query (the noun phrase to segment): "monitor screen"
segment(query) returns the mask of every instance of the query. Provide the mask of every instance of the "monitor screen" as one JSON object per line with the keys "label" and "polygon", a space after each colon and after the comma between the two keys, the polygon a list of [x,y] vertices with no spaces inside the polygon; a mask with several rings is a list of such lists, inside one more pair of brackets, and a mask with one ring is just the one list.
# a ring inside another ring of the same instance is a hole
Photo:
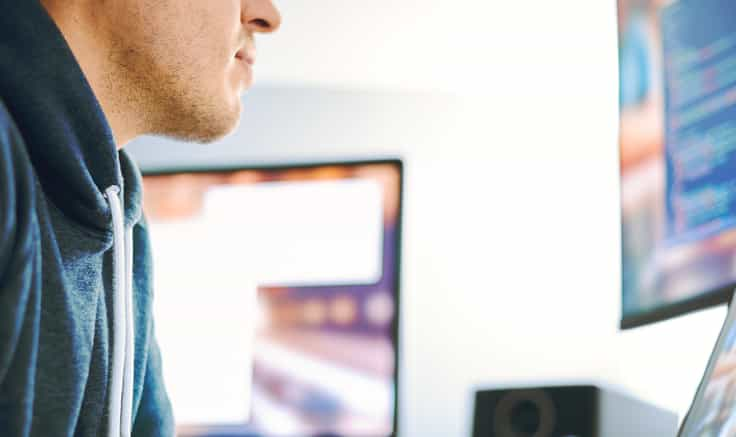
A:
{"label": "monitor screen", "polygon": [[620,159],[622,230],[622,326],[626,328],[663,319],[726,301],[730,295],[728,288],[736,282],[736,4],[730,0],[618,0],[619,50]]}
{"label": "monitor screen", "polygon": [[171,399],[179,436],[281,436],[285,437],[332,436],[388,437],[395,435],[397,400],[397,377],[401,178],[403,169],[399,160],[196,171],[144,172],[144,208],[152,245],[154,272],[156,333],[163,359],[164,380]]}

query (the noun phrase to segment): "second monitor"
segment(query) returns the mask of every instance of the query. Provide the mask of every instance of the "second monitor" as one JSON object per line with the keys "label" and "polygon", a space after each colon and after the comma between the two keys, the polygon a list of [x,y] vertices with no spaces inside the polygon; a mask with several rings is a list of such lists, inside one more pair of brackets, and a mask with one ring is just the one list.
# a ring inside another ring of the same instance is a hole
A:
{"label": "second monitor", "polygon": [[[155,262],[157,336],[162,350],[165,377],[181,435],[298,436],[333,435],[391,437],[396,431],[402,163],[397,160],[223,169],[145,172],[145,203]],[[195,376],[207,368],[208,376],[200,381]],[[253,345],[249,337],[254,329],[257,335]]]}

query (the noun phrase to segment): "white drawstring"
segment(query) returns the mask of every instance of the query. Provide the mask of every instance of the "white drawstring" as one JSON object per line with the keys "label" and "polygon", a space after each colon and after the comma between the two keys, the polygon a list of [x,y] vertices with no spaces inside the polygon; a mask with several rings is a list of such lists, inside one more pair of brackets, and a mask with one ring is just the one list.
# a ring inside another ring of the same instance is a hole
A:
{"label": "white drawstring", "polygon": [[108,404],[109,417],[108,428],[108,437],[129,437],[131,430],[134,344],[132,298],[132,231],[125,231],[123,212],[123,203],[119,196],[121,190],[116,186],[111,186],[105,192],[111,209],[113,225],[113,333],[111,375]]}
{"label": "white drawstring", "polygon": [[134,368],[134,341],[135,337],[134,332],[133,293],[133,235],[132,228],[125,231],[126,267],[127,272],[125,294],[125,315],[126,336],[125,349],[124,381],[122,397],[121,426],[121,436],[128,437],[132,434],[132,416]]}

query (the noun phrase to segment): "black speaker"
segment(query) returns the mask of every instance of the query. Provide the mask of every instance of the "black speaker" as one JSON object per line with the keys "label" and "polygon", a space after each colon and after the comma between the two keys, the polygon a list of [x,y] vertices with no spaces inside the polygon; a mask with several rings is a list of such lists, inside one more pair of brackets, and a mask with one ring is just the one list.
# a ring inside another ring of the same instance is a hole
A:
{"label": "black speaker", "polygon": [[476,392],[474,412],[473,437],[674,437],[677,432],[677,416],[673,413],[612,390],[589,385],[574,386],[559,386],[482,390]]}

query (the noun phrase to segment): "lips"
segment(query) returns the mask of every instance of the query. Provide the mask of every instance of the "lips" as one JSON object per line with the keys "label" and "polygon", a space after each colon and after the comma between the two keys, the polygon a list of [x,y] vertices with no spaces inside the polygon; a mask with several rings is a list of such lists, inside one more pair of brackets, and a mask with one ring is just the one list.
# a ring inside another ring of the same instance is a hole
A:
{"label": "lips", "polygon": [[254,65],[255,61],[255,57],[253,54],[247,53],[243,48],[236,53],[235,57],[239,60],[244,61],[248,64],[252,66]]}

